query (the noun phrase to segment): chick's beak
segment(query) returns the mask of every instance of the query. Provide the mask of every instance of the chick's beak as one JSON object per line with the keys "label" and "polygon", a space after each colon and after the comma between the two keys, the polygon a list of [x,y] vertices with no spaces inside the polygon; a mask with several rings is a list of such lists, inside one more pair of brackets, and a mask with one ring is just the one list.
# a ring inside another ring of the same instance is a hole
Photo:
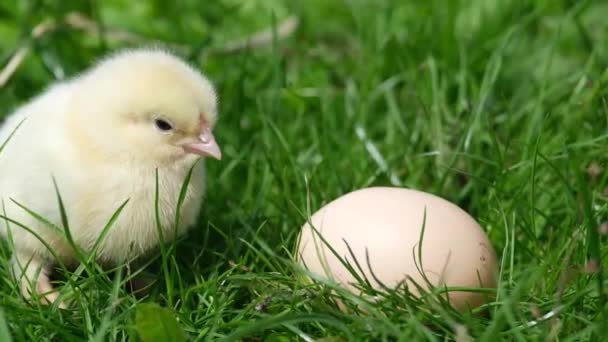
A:
{"label": "chick's beak", "polygon": [[216,159],[221,161],[222,155],[221,150],[212,133],[209,128],[203,128],[201,132],[196,141],[187,143],[183,145],[183,149],[188,153],[191,153],[203,156],[208,156]]}

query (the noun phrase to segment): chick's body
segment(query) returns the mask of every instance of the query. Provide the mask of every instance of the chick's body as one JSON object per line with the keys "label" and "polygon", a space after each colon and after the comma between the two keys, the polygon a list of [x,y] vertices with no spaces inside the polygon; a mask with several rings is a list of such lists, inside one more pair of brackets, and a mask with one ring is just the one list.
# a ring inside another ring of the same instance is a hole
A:
{"label": "chick's body", "polygon": [[[74,261],[76,256],[65,235],[49,227],[24,207],[63,229],[54,180],[66,209],[70,232],[76,244],[85,252],[90,252],[114,213],[124,202],[128,202],[96,250],[97,260],[104,262],[115,263],[142,256],[154,249],[159,242],[155,209],[158,179],[159,215],[165,241],[181,235],[195,222],[203,199],[205,174],[203,160],[199,160],[200,154],[220,158],[219,150],[211,133],[217,113],[214,89],[208,81],[174,56],[162,51],[131,51],[113,56],[79,77],[53,86],[11,115],[0,130],[0,144],[11,137],[0,156],[0,195],[4,215],[10,219],[0,224],[0,233],[14,244],[13,269],[21,282],[23,294],[28,297],[32,291],[30,281],[38,292],[51,291],[46,269],[55,256],[67,262]],[[186,177],[194,166],[192,175],[180,213],[177,230],[175,226],[179,194]],[[46,301],[56,300],[56,294],[47,294]],[[42,268],[41,278],[36,279],[37,266]]]}

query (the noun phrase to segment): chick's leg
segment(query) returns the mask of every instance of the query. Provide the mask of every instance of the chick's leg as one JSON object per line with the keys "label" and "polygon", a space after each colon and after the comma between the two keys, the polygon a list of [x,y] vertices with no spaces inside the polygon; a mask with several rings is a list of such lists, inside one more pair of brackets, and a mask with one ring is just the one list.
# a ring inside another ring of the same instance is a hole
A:
{"label": "chick's leg", "polygon": [[[58,300],[58,292],[54,291],[52,284],[51,286],[49,275],[50,271],[48,262],[37,257],[23,252],[16,251],[11,260],[11,267],[16,280],[18,281],[22,295],[25,299],[30,300],[33,294],[33,289],[43,304],[51,304]],[[60,302],[59,305],[60,308],[65,308],[64,303]]]}

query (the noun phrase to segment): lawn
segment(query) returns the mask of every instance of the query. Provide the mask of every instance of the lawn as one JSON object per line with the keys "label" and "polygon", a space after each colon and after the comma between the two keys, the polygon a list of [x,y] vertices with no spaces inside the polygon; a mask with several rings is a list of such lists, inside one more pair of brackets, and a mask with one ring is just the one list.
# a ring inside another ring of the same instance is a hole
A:
{"label": "lawn", "polygon": [[[273,0],[73,1],[7,0],[0,2],[0,68],[4,68],[17,50],[28,52],[19,67],[0,83],[0,118],[57,80],[76,75],[110,50],[144,44],[166,44],[203,70],[217,85],[220,98],[220,119],[215,133],[223,148],[223,161],[208,161],[208,194],[200,220],[187,237],[159,252],[141,272],[156,280],[147,293],[139,297],[130,293],[124,283],[133,270],[87,267],[87,272],[60,274],[58,286],[74,288],[75,305],[68,310],[23,302],[8,275],[6,264],[11,252],[4,245],[0,250],[0,340],[29,341],[137,341],[164,325],[169,333],[182,331],[192,340],[306,341],[519,340],[597,341],[608,333],[607,280],[601,266],[607,264],[606,227],[608,208],[608,68],[608,3],[603,1],[533,0],[404,1]],[[500,268],[496,299],[478,310],[461,313],[398,293],[389,293],[373,305],[338,289],[337,294],[350,310],[338,310],[328,286],[303,282],[291,260],[298,233],[308,214],[342,194],[368,186],[401,186],[433,193],[454,202],[475,217],[486,231],[499,256]],[[269,32],[259,44],[239,45],[261,31]]]}

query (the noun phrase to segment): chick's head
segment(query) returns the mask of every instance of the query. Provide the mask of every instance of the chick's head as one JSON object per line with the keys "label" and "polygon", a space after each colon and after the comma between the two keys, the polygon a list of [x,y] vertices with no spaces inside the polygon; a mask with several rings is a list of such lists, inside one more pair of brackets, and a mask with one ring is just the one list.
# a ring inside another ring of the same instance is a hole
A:
{"label": "chick's head", "polygon": [[221,151],[213,135],[218,113],[216,92],[210,81],[188,64],[166,51],[144,49],[122,52],[108,57],[73,82],[75,94],[70,118],[71,130],[76,136],[80,145],[89,148],[89,154],[157,165],[204,156],[221,159]]}

